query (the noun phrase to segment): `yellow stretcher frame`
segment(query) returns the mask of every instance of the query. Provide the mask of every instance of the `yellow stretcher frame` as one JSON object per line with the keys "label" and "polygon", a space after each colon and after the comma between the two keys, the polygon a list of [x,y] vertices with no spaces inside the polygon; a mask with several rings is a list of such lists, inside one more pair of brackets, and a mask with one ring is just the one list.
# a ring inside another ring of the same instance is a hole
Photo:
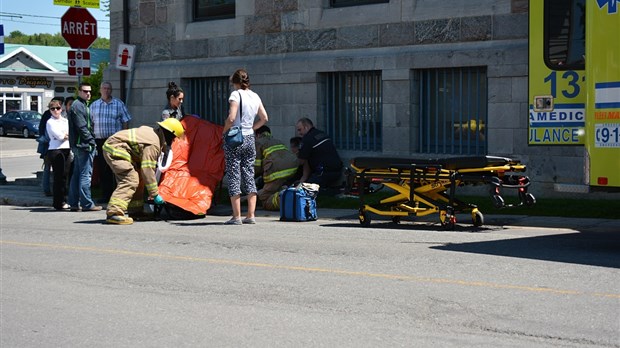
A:
{"label": "yellow stretcher frame", "polygon": [[[442,226],[455,226],[457,213],[470,211],[473,225],[478,227],[484,224],[483,215],[475,205],[463,202],[455,197],[457,186],[485,184],[490,187],[490,194],[496,208],[503,208],[535,204],[536,200],[533,195],[526,191],[531,182],[527,176],[515,174],[526,170],[526,166],[518,161],[509,158],[492,156],[475,156],[473,157],[458,157],[443,159],[424,159],[360,157],[353,159],[347,174],[347,186],[349,190],[356,186],[360,196],[359,221],[365,227],[369,226],[371,221],[371,213],[383,216],[391,216],[393,222],[398,223],[402,217],[413,216],[419,217],[437,213]],[[364,204],[364,193],[366,185],[371,182],[380,183],[396,192],[393,196],[382,199],[377,205]],[[503,188],[518,190],[519,204],[506,204],[500,193]]]}

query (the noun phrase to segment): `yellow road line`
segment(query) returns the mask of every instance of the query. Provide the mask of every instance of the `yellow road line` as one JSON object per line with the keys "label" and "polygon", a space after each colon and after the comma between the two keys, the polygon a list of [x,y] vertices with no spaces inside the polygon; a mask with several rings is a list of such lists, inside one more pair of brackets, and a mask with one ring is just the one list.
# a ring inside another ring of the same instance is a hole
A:
{"label": "yellow road line", "polygon": [[324,273],[373,278],[378,278],[407,281],[444,284],[501,289],[517,290],[530,292],[547,293],[558,295],[585,295],[599,297],[620,299],[620,294],[608,293],[589,293],[581,291],[557,289],[544,287],[526,286],[494,283],[488,282],[479,282],[449,279],[421,277],[406,275],[375,273],[311,267],[282,265],[241,261],[176,255],[171,255],[123,250],[117,249],[104,249],[100,248],[54,244],[21,242],[0,240],[0,244],[38,248],[57,249],[121,255],[147,257],[171,260],[177,260],[231,265],[249,267],[278,269],[296,271]]}

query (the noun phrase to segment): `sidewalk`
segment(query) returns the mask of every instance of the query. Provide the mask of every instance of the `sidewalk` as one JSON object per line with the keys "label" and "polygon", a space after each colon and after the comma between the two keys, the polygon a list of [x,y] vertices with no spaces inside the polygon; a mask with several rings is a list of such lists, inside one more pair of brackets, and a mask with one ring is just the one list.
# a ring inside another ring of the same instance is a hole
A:
{"label": "sidewalk", "polygon": [[[601,219],[529,216],[523,215],[496,215],[485,211],[484,216],[484,225],[493,226],[506,226],[531,227],[557,229],[569,229],[584,232],[620,233],[620,219]],[[52,207],[52,197],[45,197],[37,178],[23,178],[0,185],[0,205],[23,206],[45,206]],[[319,207],[318,212],[319,220],[327,219],[332,220],[344,220],[358,223],[358,212],[354,209],[323,209]],[[416,222],[431,224],[438,223],[438,217],[435,213],[422,218],[415,218]],[[280,213],[271,211],[257,210],[256,217],[278,217]],[[229,215],[229,207],[222,206],[222,209],[216,209],[211,215]],[[470,218],[461,214],[457,216],[460,224],[471,226]],[[375,223],[383,223],[388,222],[390,218],[382,218],[377,216],[372,218]]]}
{"label": "sidewalk", "polygon": [[26,178],[24,179],[17,179],[13,181],[8,181],[4,184],[0,184],[0,205],[27,206],[47,206],[52,207],[52,197],[45,196],[37,178]]}

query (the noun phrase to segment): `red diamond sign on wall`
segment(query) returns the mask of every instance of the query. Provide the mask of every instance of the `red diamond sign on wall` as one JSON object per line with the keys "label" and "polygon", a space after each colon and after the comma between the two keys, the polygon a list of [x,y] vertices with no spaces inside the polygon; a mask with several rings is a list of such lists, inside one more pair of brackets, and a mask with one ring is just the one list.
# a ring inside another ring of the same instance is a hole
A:
{"label": "red diamond sign on wall", "polygon": [[97,38],[97,22],[87,9],[78,7],[70,7],[61,18],[61,33],[63,37],[72,48],[77,49],[88,49]]}
{"label": "red diamond sign on wall", "polygon": [[90,51],[72,50],[68,50],[68,74],[74,76],[88,76],[91,74],[90,61]]}

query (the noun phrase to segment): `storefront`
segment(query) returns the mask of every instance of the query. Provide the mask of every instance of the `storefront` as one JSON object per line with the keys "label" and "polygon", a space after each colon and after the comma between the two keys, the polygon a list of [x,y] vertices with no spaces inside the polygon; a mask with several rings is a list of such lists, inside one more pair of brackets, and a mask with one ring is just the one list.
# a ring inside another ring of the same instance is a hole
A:
{"label": "storefront", "polygon": [[[70,96],[75,96],[78,80],[77,76],[68,75],[67,53],[71,48],[62,47],[5,44],[5,54],[0,57],[0,114],[13,110],[32,110],[42,113],[46,110],[46,106],[52,98],[57,97],[64,98]],[[90,50],[91,58],[90,63],[91,71],[95,72],[99,63],[109,60],[109,50]]]}

